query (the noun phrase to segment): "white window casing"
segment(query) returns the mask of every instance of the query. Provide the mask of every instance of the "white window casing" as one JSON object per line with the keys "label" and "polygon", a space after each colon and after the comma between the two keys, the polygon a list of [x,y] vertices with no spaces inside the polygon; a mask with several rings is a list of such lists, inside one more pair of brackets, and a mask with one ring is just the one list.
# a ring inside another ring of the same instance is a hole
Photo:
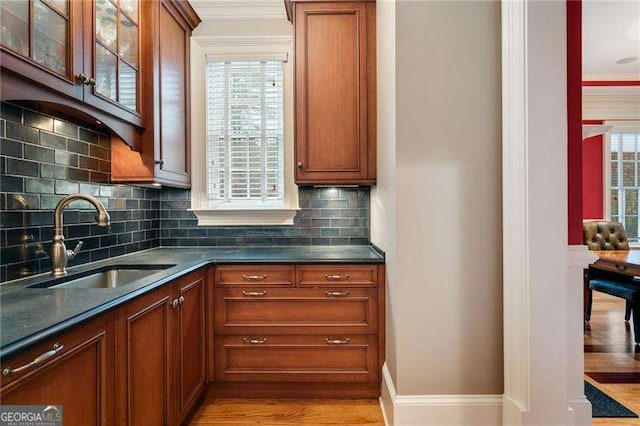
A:
{"label": "white window casing", "polygon": [[193,37],[191,41],[191,111],[192,121],[191,148],[192,176],[191,205],[200,225],[291,225],[298,208],[298,191],[294,181],[293,137],[293,100],[292,37]]}
{"label": "white window casing", "polygon": [[[604,124],[612,126],[611,131],[604,136],[604,177],[604,215],[606,219],[622,222],[626,229],[633,221],[627,221],[627,216],[635,217],[636,225],[631,229],[627,229],[632,245],[636,246],[638,242],[640,214],[629,210],[626,202],[627,195],[633,193],[635,200],[629,200],[637,206],[640,187],[640,122],[630,121],[608,121]],[[623,177],[629,167],[633,167],[633,183]],[[616,190],[617,198],[616,208],[613,212],[612,194]],[[616,159],[612,158],[612,152],[616,152]]]}

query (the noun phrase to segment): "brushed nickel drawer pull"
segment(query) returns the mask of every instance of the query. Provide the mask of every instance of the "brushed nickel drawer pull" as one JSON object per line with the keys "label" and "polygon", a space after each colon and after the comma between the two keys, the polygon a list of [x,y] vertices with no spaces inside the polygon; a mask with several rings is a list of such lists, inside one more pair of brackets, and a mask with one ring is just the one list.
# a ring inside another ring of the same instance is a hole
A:
{"label": "brushed nickel drawer pull", "polygon": [[259,297],[264,296],[268,293],[267,292],[266,290],[262,291],[242,291],[242,293],[244,296],[253,297]]}
{"label": "brushed nickel drawer pull", "polygon": [[267,279],[267,275],[265,274],[261,275],[242,275],[242,276],[244,280],[253,281],[263,281]]}
{"label": "brushed nickel drawer pull", "polygon": [[328,297],[345,297],[349,295],[350,293],[348,290],[346,291],[341,292],[339,291],[324,291],[325,295]]}
{"label": "brushed nickel drawer pull", "polygon": [[325,338],[326,343],[332,345],[343,345],[348,344],[350,340],[348,337],[344,339],[331,339],[327,337],[328,338]]}
{"label": "brushed nickel drawer pull", "polygon": [[260,339],[252,338],[248,338],[246,337],[242,339],[245,344],[257,345],[261,345],[266,343],[267,342],[267,338],[258,338]]}
{"label": "brushed nickel drawer pull", "polygon": [[348,274],[336,274],[332,275],[328,274],[325,274],[325,279],[331,281],[344,281],[349,279],[350,275]]}
{"label": "brushed nickel drawer pull", "polygon": [[49,359],[57,355],[65,346],[57,342],[53,345],[53,349],[48,351],[37,357],[29,363],[22,366],[16,368],[8,367],[5,368],[2,373],[4,377],[14,374],[19,373],[25,370],[36,367],[44,362]]}

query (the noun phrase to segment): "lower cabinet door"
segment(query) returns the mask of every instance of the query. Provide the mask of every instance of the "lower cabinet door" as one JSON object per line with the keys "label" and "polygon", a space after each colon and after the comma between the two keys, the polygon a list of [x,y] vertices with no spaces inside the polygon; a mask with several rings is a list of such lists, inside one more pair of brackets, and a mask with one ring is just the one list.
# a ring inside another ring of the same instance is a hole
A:
{"label": "lower cabinet door", "polygon": [[206,309],[205,304],[205,294],[206,290],[204,272],[203,271],[183,277],[175,284],[179,302],[177,313],[177,331],[176,378],[177,424],[181,423],[188,414],[204,390],[205,382],[205,351],[206,347],[205,320]]}
{"label": "lower cabinet door", "polygon": [[378,372],[377,335],[304,335],[263,335],[225,336],[217,335],[215,339],[215,380],[237,382],[324,382],[361,383],[378,381]]}
{"label": "lower cabinet door", "polygon": [[[110,364],[113,351],[112,331],[104,318],[80,326],[3,363],[2,368],[3,372],[0,390],[0,400],[3,405],[27,405],[62,406],[62,424],[71,426],[78,425],[102,425],[113,424],[113,383]],[[57,409],[50,409],[46,412],[56,419]],[[28,366],[34,359],[39,359],[40,366]]]}
{"label": "lower cabinet door", "polygon": [[162,425],[173,424],[173,368],[173,322],[174,310],[171,286],[164,286],[125,305],[120,309],[117,327],[118,337],[117,343],[118,353],[116,364],[118,391],[118,414],[117,425]]}

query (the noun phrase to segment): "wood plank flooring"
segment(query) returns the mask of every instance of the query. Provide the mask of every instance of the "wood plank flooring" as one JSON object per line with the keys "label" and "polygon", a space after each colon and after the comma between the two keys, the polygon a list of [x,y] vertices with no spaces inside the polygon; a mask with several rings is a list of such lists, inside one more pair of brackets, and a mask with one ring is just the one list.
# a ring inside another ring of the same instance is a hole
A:
{"label": "wood plank flooring", "polygon": [[235,400],[231,399],[219,400],[207,398],[192,419],[190,425],[214,425],[219,426],[258,425],[281,426],[306,425],[332,425],[353,426],[358,425],[385,426],[378,400]]}
{"label": "wood plank flooring", "polygon": [[[585,331],[585,380],[586,380],[636,413],[640,415],[640,353],[636,352],[633,342],[632,329],[624,323],[624,314],[625,304],[624,300],[601,293],[594,292],[593,310],[590,324]],[[593,425],[599,426],[632,425],[640,426],[640,418],[593,418]]]}

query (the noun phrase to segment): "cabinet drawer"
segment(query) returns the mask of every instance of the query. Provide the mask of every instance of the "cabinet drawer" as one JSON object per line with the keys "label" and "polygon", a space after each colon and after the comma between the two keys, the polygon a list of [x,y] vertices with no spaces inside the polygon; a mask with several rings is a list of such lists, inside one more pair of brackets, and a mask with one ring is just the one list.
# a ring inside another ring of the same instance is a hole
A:
{"label": "cabinet drawer", "polygon": [[358,287],[373,287],[377,286],[377,267],[374,265],[317,265],[312,266],[297,266],[297,278],[298,286],[303,287],[319,287],[330,286],[337,287],[341,286]]}
{"label": "cabinet drawer", "polygon": [[284,265],[228,265],[216,267],[215,278],[216,286],[250,286],[254,287],[263,286],[294,286],[295,270],[294,266]]}
{"label": "cabinet drawer", "polygon": [[345,382],[358,383],[378,381],[377,335],[352,336],[343,334],[313,336],[305,335],[277,336],[271,335],[217,336],[215,342],[215,381],[248,382]]}
{"label": "cabinet drawer", "polygon": [[238,334],[254,332],[263,333],[293,334],[326,333],[338,330],[343,333],[360,334],[377,333],[377,289],[363,288],[346,289],[342,288],[300,289],[262,288],[240,289],[215,289],[215,332],[223,334]]}

